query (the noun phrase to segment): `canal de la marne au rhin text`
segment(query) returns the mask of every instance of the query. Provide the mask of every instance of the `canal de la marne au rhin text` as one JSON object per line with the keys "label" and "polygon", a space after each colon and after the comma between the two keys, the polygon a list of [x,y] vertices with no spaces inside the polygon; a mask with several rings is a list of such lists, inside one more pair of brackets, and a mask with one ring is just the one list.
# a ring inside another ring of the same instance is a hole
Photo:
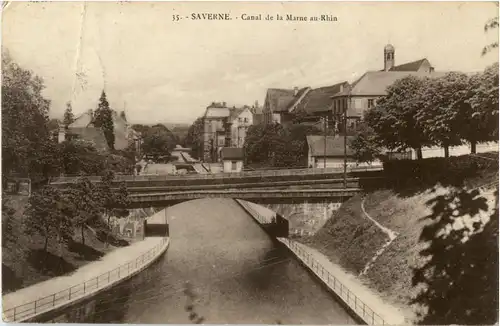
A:
{"label": "canal de la marne au rhin text", "polygon": [[[330,21],[335,22],[339,19],[335,16],[330,14],[307,17],[308,16],[300,16],[289,14],[283,14],[285,15],[278,14],[274,15],[266,14],[267,15],[259,14],[249,14],[243,13],[239,17],[235,17],[236,20],[251,21],[265,21],[263,20],[272,21]],[[177,14],[173,14],[173,21],[179,21],[184,19],[193,20],[233,20],[233,17],[228,13],[192,13],[188,16],[184,16]]]}

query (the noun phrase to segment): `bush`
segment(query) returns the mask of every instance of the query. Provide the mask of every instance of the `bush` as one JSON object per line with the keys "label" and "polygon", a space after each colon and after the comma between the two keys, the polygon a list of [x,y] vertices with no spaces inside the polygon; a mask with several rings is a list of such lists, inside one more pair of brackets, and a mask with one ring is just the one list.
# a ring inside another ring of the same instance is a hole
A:
{"label": "bush", "polygon": [[481,154],[482,158],[475,155],[467,155],[445,158],[431,158],[419,160],[390,160],[383,163],[385,176],[390,185],[398,187],[419,186],[427,186],[439,183],[445,185],[461,186],[466,178],[470,178],[476,176],[483,171],[498,171],[498,153]]}

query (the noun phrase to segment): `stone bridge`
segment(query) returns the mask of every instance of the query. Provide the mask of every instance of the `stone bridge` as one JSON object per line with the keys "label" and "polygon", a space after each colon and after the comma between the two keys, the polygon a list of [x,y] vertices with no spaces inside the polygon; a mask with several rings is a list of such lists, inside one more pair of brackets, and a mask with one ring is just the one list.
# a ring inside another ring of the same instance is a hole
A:
{"label": "stone bridge", "polygon": [[[309,189],[287,190],[272,190],[268,189],[256,190],[210,191],[171,192],[160,194],[135,194],[131,195],[132,202],[131,207],[137,208],[142,207],[168,207],[182,202],[205,198],[226,198],[235,199],[240,205],[246,202],[251,204],[242,207],[248,212],[250,208],[258,211],[262,219],[258,221],[270,234],[285,237],[285,229],[293,233],[312,233],[316,231],[331,217],[332,213],[340,207],[342,203],[352,196],[361,192],[359,188],[349,188],[347,189]],[[264,213],[260,208],[267,209],[275,214]],[[255,214],[248,213],[255,218]]]}

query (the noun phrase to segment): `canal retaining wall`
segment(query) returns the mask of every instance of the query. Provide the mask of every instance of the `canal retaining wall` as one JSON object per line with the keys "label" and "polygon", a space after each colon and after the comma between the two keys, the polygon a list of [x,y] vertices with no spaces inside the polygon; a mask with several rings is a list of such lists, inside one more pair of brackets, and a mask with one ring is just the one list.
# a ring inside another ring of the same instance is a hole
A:
{"label": "canal retaining wall", "polygon": [[[404,324],[405,320],[403,315],[371,294],[369,290],[364,289],[360,286],[355,286],[355,280],[349,280],[338,268],[334,269],[331,262],[320,253],[296,241],[283,237],[278,236],[277,239],[294,254],[296,258],[334,294],[347,310],[358,322],[370,325],[397,325]],[[265,222],[274,215],[277,214],[268,209],[249,202],[236,200],[245,210],[251,216],[260,223]]]}
{"label": "canal retaining wall", "polygon": [[343,304],[346,309],[359,321],[371,325],[401,325],[406,324],[404,316],[401,313],[374,296],[370,291],[363,291],[360,286],[354,286],[352,282],[346,282],[346,276],[341,274],[339,270],[334,270],[330,264],[325,263],[328,259],[323,256],[320,257],[321,254],[302,244],[293,240],[285,238],[278,238],[278,240],[290,250],[301,263],[311,271]]}
{"label": "canal retaining wall", "polygon": [[[151,244],[148,249],[136,258],[125,263],[121,263],[117,266],[97,276],[53,294],[23,304],[7,307],[3,304],[3,321],[8,323],[11,322],[46,322],[57,319],[61,316],[68,307],[79,305],[98,294],[105,291],[118,284],[123,282],[144,270],[152,264],[165,253],[169,246],[170,240],[168,237],[157,237],[153,238],[147,238],[147,244]],[[125,253],[123,257],[128,257]],[[140,245],[139,241],[136,245]]]}

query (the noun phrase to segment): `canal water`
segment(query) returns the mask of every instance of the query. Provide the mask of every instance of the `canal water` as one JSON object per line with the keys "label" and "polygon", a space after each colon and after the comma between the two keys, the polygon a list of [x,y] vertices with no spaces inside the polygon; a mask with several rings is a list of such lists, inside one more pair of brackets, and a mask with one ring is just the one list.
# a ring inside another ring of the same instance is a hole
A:
{"label": "canal water", "polygon": [[[131,323],[180,324],[191,323],[186,308],[188,297],[185,293],[187,287],[191,288],[194,297],[193,308],[197,315],[204,318],[202,323],[235,324],[355,324],[355,322],[327,290],[286,250],[273,241],[237,203],[229,199],[201,199],[179,204],[168,209],[167,214],[169,220],[171,241],[170,246],[164,257],[138,276],[95,298],[92,318],[87,322],[102,323]],[[134,257],[123,257],[125,262]]]}

